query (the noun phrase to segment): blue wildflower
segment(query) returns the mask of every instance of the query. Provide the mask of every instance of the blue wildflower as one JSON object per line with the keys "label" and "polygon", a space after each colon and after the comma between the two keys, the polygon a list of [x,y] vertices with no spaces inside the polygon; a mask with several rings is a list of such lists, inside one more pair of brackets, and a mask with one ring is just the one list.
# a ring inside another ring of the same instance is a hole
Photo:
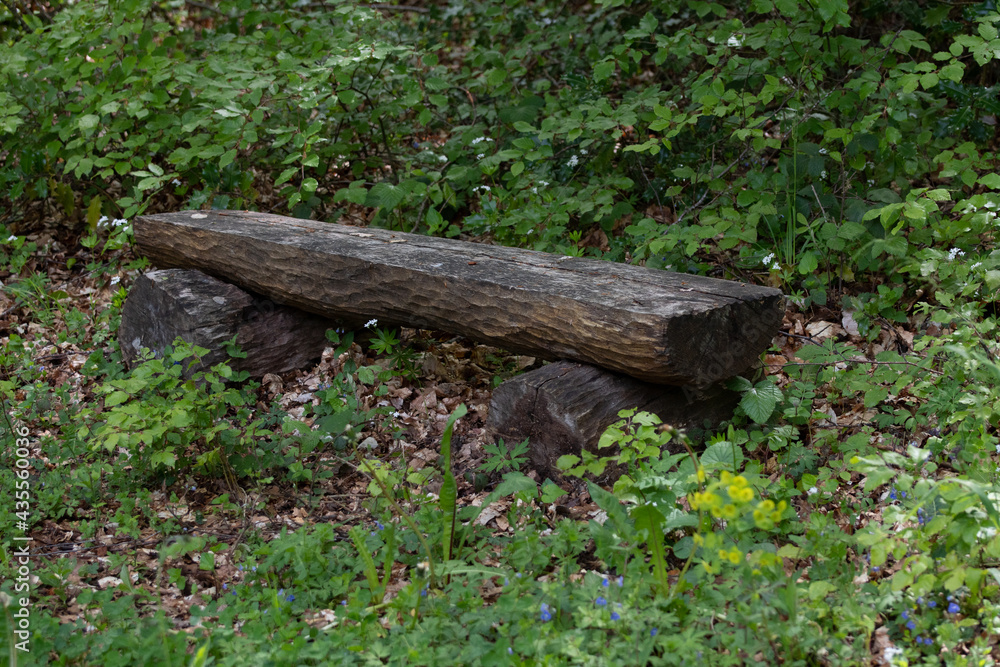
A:
{"label": "blue wildflower", "polygon": [[381,531],[385,529],[385,525],[378,521],[376,521],[376,526],[377,530]]}
{"label": "blue wildflower", "polygon": [[650,631],[650,635],[651,637],[655,637],[658,633],[658,628],[652,628]]}
{"label": "blue wildflower", "polygon": [[513,655],[514,652],[512,647],[508,647],[507,651],[509,655]]}
{"label": "blue wildflower", "polygon": [[624,579],[623,575],[619,575],[619,576],[616,581],[617,584],[619,588],[623,587],[624,583]]}
{"label": "blue wildflower", "polygon": [[599,596],[595,601],[595,604],[600,607],[606,606],[607,605],[607,601],[603,596]]}
{"label": "blue wildflower", "polygon": [[924,644],[929,646],[933,644],[934,643],[932,639],[930,637],[926,637],[925,639],[924,637]]}
{"label": "blue wildflower", "polygon": [[905,610],[901,613],[901,617],[904,619],[908,619],[909,617],[909,612]]}
{"label": "blue wildflower", "polygon": [[911,631],[915,629],[916,625],[914,621],[910,620],[911,621],[908,621],[906,625],[907,629],[911,630]]}
{"label": "blue wildflower", "polygon": [[612,612],[610,617],[612,621],[617,621],[621,618],[618,612]]}
{"label": "blue wildflower", "polygon": [[606,577],[602,580],[601,584],[602,586],[603,587],[608,588],[610,584],[610,580]]}
{"label": "blue wildflower", "polygon": [[960,612],[960,608],[958,604],[954,602],[948,604],[947,612],[953,614]]}
{"label": "blue wildflower", "polygon": [[927,603],[927,606],[931,608],[935,608],[937,606],[937,602],[933,600],[932,600]]}
{"label": "blue wildflower", "polygon": [[428,593],[428,589],[429,588],[425,587],[420,591],[420,596],[423,597],[427,597]]}
{"label": "blue wildflower", "polygon": [[540,620],[544,622],[548,622],[552,619],[552,615],[548,604],[544,603],[541,603],[540,608]]}

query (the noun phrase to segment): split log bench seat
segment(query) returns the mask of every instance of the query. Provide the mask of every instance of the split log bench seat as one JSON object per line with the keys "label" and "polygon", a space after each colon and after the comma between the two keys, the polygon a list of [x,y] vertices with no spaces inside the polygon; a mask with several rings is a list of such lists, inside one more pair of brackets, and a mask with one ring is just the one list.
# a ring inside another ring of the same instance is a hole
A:
{"label": "split log bench seat", "polygon": [[[574,382],[604,383],[602,392],[612,391],[632,401],[629,391],[656,391],[655,384],[694,388],[702,391],[751,367],[776,334],[784,312],[782,293],[772,288],[596,260],[369,228],[361,228],[246,211],[190,211],[138,217],[133,227],[138,250],[160,268],[194,269],[278,304],[335,321],[362,322],[376,318],[381,326],[399,326],[446,331],[515,352],[552,360],[567,360],[599,368],[590,379],[579,370],[559,376]],[[589,411],[580,393],[577,406],[566,408],[581,416]],[[597,422],[578,432],[583,439],[604,428]],[[640,382],[609,383],[612,376],[628,376]],[[664,388],[674,404],[679,401],[677,391]],[[555,388],[556,376],[538,382]],[[522,389],[533,381],[515,377]],[[504,425],[491,424],[500,433]],[[552,395],[569,395],[562,389]]]}

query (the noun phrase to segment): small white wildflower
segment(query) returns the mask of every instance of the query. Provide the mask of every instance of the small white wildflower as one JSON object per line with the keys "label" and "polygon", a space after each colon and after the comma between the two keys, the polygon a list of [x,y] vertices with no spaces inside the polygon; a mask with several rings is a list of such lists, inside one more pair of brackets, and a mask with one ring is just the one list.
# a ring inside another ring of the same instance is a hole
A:
{"label": "small white wildflower", "polygon": [[490,142],[494,141],[490,138],[486,137],[477,137],[471,141],[471,145],[476,145],[482,142]]}
{"label": "small white wildflower", "polygon": [[371,319],[365,324],[365,328],[370,328],[378,325],[378,320],[376,319]]}
{"label": "small white wildflower", "polygon": [[473,193],[474,192],[484,191],[488,192],[491,190],[490,186],[486,185],[482,185],[472,188]]}
{"label": "small white wildflower", "polygon": [[533,187],[532,186],[531,191],[533,194],[537,194],[538,190],[537,191],[537,187]]}
{"label": "small white wildflower", "polygon": [[586,149],[582,148],[580,150],[580,154],[583,155],[587,155],[588,153],[588,151]]}
{"label": "small white wildflower", "polygon": [[884,664],[890,665],[905,664],[904,662],[895,660],[897,656],[901,656],[903,649],[892,645],[884,647],[882,658]]}
{"label": "small white wildflower", "polygon": [[394,411],[392,414],[393,418],[398,418],[400,415],[401,414],[397,411]]}
{"label": "small white wildflower", "polygon": [[875,184],[875,180],[873,179],[869,179],[868,178],[867,183],[869,187],[873,187]]}
{"label": "small white wildflower", "polygon": [[[982,266],[982,262],[975,262],[970,266],[970,270],[974,270]],[[998,453],[1000,453],[1000,446],[998,446]]]}
{"label": "small white wildflower", "polygon": [[571,168],[576,167],[579,163],[579,157],[575,154],[569,158],[567,162],[567,166]]}
{"label": "small white wildflower", "polygon": [[954,247],[949,250],[948,257],[948,261],[954,261],[958,257],[964,256],[965,253],[958,248]]}
{"label": "small white wildflower", "polygon": [[120,227],[128,224],[128,221],[125,219],[114,219],[111,224],[112,227]]}
{"label": "small white wildflower", "polygon": [[484,152],[476,155],[476,158],[479,160],[483,159],[485,156]]}
{"label": "small white wildflower", "polygon": [[120,281],[120,277],[118,276],[113,276],[110,281],[110,285],[113,286],[117,285]]}
{"label": "small white wildflower", "polygon": [[820,148],[818,152],[822,155],[826,155],[828,154],[828,150],[824,148]]}
{"label": "small white wildflower", "polygon": [[823,170],[820,175],[822,179],[828,178],[827,177],[827,171],[825,170]]}
{"label": "small white wildflower", "polygon": [[544,187],[549,185],[549,183],[548,182],[543,180],[539,180],[538,183],[540,186]]}
{"label": "small white wildflower", "polygon": [[179,186],[183,184],[182,183],[179,179],[174,178],[176,179],[172,179],[171,184],[175,186]]}
{"label": "small white wildflower", "polygon": [[762,260],[763,265],[766,267],[770,267],[776,256],[772,253],[767,254]]}
{"label": "small white wildflower", "polygon": [[106,226],[108,222],[108,220],[107,216],[101,216],[97,222],[97,226],[100,227]]}
{"label": "small white wildflower", "polygon": [[818,488],[814,486],[809,488],[807,492],[809,496],[810,495],[814,495],[818,493]]}
{"label": "small white wildflower", "polygon": [[448,157],[444,155],[440,155],[442,156],[438,156],[438,161],[443,163],[448,161]]}
{"label": "small white wildflower", "polygon": [[8,237],[7,242],[10,243],[16,241],[18,237],[16,235],[12,235]]}
{"label": "small white wildflower", "polygon": [[743,36],[739,34],[733,34],[728,38],[727,43],[727,47],[738,47],[742,46],[743,42]]}
{"label": "small white wildflower", "polygon": [[550,25],[553,23],[553,19],[549,18],[541,18],[541,23],[546,26]]}

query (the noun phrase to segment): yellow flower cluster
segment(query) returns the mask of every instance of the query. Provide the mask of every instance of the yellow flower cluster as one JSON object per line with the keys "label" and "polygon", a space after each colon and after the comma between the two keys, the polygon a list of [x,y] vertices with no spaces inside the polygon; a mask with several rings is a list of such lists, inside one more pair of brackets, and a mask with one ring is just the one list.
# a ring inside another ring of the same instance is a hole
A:
{"label": "yellow flower cluster", "polygon": [[[688,495],[689,506],[696,511],[707,511],[712,517],[729,521],[727,530],[749,528],[732,522],[742,517],[747,520],[752,515],[755,527],[764,530],[771,530],[781,519],[788,506],[786,500],[778,503],[768,499],[755,501],[755,492],[745,477],[722,470],[718,479],[712,480],[701,490]],[[718,574],[725,563],[736,565],[746,562],[754,573],[760,573],[761,568],[769,568],[781,565],[781,559],[774,554],[761,551],[744,552],[730,544],[734,540],[719,532],[705,532],[704,527],[692,536],[695,546],[701,549],[702,559],[699,563],[708,575]],[[697,472],[699,481],[706,481],[704,470],[700,467]]]}
{"label": "yellow flower cluster", "polygon": [[753,512],[754,521],[756,526],[763,530],[770,530],[780,521],[787,507],[787,502],[783,500],[776,504],[770,500],[764,500],[759,502]]}
{"label": "yellow flower cluster", "polygon": [[[722,471],[719,480],[712,483],[702,492],[695,492],[689,496],[689,504],[693,510],[708,510],[713,517],[729,520],[735,519],[739,514],[740,507],[752,501],[754,497],[754,493],[744,476],[734,476],[727,471]],[[725,490],[728,500],[720,494],[721,490]],[[703,470],[699,468],[699,477],[704,475]]]}

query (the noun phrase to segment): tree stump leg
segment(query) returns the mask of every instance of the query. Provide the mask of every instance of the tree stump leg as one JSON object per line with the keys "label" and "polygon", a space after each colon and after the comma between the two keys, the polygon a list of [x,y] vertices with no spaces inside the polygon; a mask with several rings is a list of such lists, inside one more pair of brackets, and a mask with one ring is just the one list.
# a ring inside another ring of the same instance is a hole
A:
{"label": "tree stump leg", "polygon": [[[508,380],[494,390],[487,421],[487,432],[511,445],[529,438],[531,464],[542,474],[553,474],[558,457],[567,454],[579,455],[585,449],[596,454],[599,438],[606,428],[619,419],[618,412],[623,409],[634,408],[656,414],[666,423],[688,431],[696,439],[705,423],[716,424],[731,417],[739,400],[739,395],[717,385],[698,391],[685,388],[651,384],[589,365],[565,361],[559,361]],[[610,455],[605,449],[600,455]]]}
{"label": "tree stump leg", "polygon": [[[290,307],[279,305],[195,270],[170,269],[149,272],[135,282],[123,307],[119,338],[124,360],[130,365],[135,362],[142,348],[147,348],[159,355],[179,337],[190,343],[210,350],[201,362],[186,370],[186,376],[226,360],[234,371],[246,371],[254,377],[306,367],[320,356],[327,343],[326,330],[337,326],[336,322]],[[243,359],[229,358],[224,345],[235,336],[237,344],[248,355]]]}

